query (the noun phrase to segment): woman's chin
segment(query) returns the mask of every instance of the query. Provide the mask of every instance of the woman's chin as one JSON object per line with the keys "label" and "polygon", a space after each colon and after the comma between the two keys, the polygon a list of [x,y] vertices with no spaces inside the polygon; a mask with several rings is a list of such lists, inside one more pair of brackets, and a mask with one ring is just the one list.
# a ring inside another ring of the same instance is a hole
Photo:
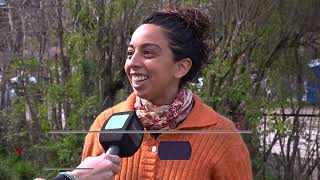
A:
{"label": "woman's chin", "polygon": [[144,99],[148,100],[148,96],[149,97],[145,92],[136,90],[135,88],[134,91],[136,95],[137,96],[143,99]]}

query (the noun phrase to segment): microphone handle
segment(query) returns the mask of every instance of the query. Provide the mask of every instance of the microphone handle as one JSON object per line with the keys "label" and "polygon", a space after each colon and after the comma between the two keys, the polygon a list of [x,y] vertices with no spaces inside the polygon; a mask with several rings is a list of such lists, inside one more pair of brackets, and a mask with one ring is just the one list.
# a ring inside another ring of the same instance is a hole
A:
{"label": "microphone handle", "polygon": [[106,154],[111,155],[117,155],[118,156],[120,152],[120,148],[119,147],[115,145],[111,145],[108,149],[106,153]]}

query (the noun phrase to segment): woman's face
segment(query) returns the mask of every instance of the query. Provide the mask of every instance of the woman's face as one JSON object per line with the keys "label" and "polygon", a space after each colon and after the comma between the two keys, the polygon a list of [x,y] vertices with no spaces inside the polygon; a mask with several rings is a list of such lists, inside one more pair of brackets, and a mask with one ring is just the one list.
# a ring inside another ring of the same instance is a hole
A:
{"label": "woman's face", "polygon": [[124,67],[128,78],[137,96],[147,100],[156,105],[170,104],[177,93],[180,77],[178,73],[179,66],[179,62],[174,62],[172,51],[169,48],[169,43],[162,28],[159,26],[151,24],[143,24],[133,33],[131,41],[128,48],[128,56]]}

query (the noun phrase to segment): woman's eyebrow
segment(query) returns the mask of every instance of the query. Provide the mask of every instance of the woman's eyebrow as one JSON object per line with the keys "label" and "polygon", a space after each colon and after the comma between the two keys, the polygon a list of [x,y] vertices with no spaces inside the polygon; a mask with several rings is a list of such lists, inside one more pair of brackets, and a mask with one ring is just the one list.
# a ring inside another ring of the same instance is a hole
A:
{"label": "woman's eyebrow", "polygon": [[[142,49],[147,48],[151,48],[157,51],[161,51],[162,50],[160,46],[156,44],[152,43],[145,43],[141,45],[141,48],[144,48]],[[127,47],[130,48],[134,48],[134,45],[131,44]]]}
{"label": "woman's eyebrow", "polygon": [[151,43],[144,43],[146,44],[142,44],[141,47],[144,48],[150,48],[155,49],[159,51],[161,51],[161,47],[159,45]]}

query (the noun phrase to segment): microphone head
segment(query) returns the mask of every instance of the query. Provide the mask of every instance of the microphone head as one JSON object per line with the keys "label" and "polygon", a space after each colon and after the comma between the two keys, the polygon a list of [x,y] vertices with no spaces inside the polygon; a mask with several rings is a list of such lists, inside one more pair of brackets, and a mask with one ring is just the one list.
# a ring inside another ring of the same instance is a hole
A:
{"label": "microphone head", "polygon": [[[141,145],[143,138],[143,133],[120,133],[118,132],[112,133],[112,131],[142,131],[144,128],[143,124],[142,124],[134,111],[115,113],[111,116],[108,119],[102,126],[99,138],[100,143],[103,147],[106,152],[110,146],[118,146],[120,150],[118,156],[122,158],[125,157],[129,157],[133,155],[137,151]],[[103,131],[108,131],[108,133],[103,133]]]}

